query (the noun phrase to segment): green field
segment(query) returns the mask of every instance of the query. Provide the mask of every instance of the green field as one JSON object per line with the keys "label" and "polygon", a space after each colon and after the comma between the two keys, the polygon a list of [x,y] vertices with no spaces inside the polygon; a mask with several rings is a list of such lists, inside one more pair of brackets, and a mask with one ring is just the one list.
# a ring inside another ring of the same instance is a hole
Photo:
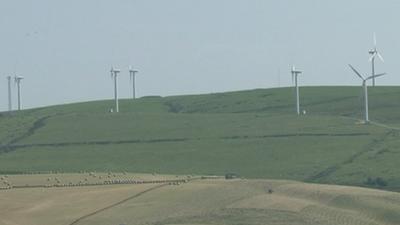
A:
{"label": "green field", "polygon": [[[177,185],[161,184],[107,185],[88,187],[21,188],[15,188],[7,190],[0,190],[0,225],[40,225],[44,224],[61,225],[101,225],[118,224],[169,225],[222,225],[226,224],[237,225],[261,225],[265,224],[274,225],[318,225],[322,224],[331,225],[397,225],[400,221],[400,193],[361,188],[330,185],[306,184],[301,182],[254,179],[250,180],[242,179],[229,180],[219,179],[199,179]],[[33,184],[48,183],[46,179],[56,176],[63,180],[76,181],[88,176],[88,174],[53,174],[51,175],[10,175],[6,178],[20,184],[29,183]],[[140,174],[128,174],[123,175],[145,180],[175,178],[175,176],[159,176]]]}
{"label": "green field", "polygon": [[120,113],[108,113],[114,102],[110,100],[64,105],[0,114],[0,173],[8,174],[58,171],[62,172],[103,171],[175,174],[209,174],[222,175],[231,171],[247,178],[284,179],[320,183],[365,186],[390,190],[400,190],[400,169],[397,165],[400,159],[400,142],[399,138],[400,116],[400,87],[382,87],[370,88],[370,117],[374,124],[362,125],[362,93],[360,87],[303,87],[301,91],[302,108],[308,113],[299,117],[294,114],[293,88],[265,89],[204,95],[161,97],[146,97],[135,100],[120,100]]}

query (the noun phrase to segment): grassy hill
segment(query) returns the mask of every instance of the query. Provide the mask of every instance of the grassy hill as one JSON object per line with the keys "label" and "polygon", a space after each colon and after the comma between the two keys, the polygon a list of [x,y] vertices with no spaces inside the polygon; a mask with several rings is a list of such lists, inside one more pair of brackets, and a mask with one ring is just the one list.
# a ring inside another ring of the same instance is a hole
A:
{"label": "grassy hill", "polygon": [[[316,225],[320,224],[335,225],[398,225],[400,220],[400,194],[391,192],[360,188],[330,185],[305,184],[300,182],[268,180],[197,180],[178,185],[143,184],[135,185],[119,185],[84,187],[38,188],[23,188],[0,191],[0,224],[30,225],[49,224],[78,225],[82,224],[91,225],[126,224],[173,224],[177,225],[238,224],[259,225],[263,224],[278,225],[282,224],[291,225]],[[35,180],[47,183],[46,176],[35,175],[25,176],[9,176],[8,179],[22,183]],[[84,175],[69,175],[57,175],[61,180],[77,178]]]}
{"label": "grassy hill", "polygon": [[400,147],[399,132],[396,127],[400,127],[400,87],[382,87],[370,88],[370,117],[375,123],[363,126],[359,121],[362,117],[362,95],[360,87],[302,87],[301,92],[302,109],[306,110],[307,114],[299,117],[294,114],[293,88],[266,89],[203,95],[164,97],[146,97],[135,100],[121,100],[120,105],[121,113],[115,114],[108,113],[108,109],[113,107],[113,101],[100,101],[40,108],[10,114],[4,113],[0,114],[0,173],[18,173],[44,171],[76,172],[81,171],[129,171],[134,172],[178,174],[213,174],[222,175],[228,172],[233,172],[247,178],[287,179],[312,182],[366,186],[400,191],[400,169],[397,165],[400,159]]}

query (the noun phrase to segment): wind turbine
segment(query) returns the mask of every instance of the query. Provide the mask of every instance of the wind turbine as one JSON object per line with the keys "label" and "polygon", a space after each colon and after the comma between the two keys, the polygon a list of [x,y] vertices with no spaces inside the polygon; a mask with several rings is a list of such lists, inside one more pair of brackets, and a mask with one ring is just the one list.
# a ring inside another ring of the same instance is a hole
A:
{"label": "wind turbine", "polygon": [[16,76],[15,75],[14,80],[17,86],[17,90],[18,104],[18,110],[21,110],[22,109],[21,104],[21,80],[25,78],[21,76]]}
{"label": "wind turbine", "polygon": [[296,95],[296,111],[299,116],[300,114],[300,103],[299,94],[298,79],[298,75],[302,73],[302,71],[298,70],[296,70],[295,66],[292,66],[291,72],[292,76],[292,84],[293,82],[295,83]]}
{"label": "wind turbine", "polygon": [[11,85],[12,87],[11,83],[12,78],[11,76],[7,76],[8,84],[8,109],[11,113],[12,109],[12,98]]}
{"label": "wind turbine", "polygon": [[[377,45],[376,34],[374,33],[373,35],[374,47],[373,49],[369,51],[369,53],[371,56],[369,60],[371,61],[372,67],[372,72],[371,76],[374,76],[375,74],[375,60],[377,56],[383,63],[384,61],[384,60],[382,56],[378,51],[377,49]],[[375,76],[372,80],[373,86],[375,86]]]}
{"label": "wind turbine", "polygon": [[378,74],[370,76],[366,78],[359,73],[353,66],[349,64],[349,66],[358,77],[362,80],[362,84],[364,92],[365,110],[365,123],[368,123],[369,121],[368,103],[368,88],[366,82],[371,79],[374,79],[381,76],[385,75],[387,73]]}
{"label": "wind turbine", "polygon": [[120,74],[120,70],[118,69],[114,69],[112,66],[110,73],[111,71],[111,76],[114,80],[114,89],[115,105],[115,110],[118,114],[119,111],[118,96],[118,88],[117,77],[119,72]]}
{"label": "wind turbine", "polygon": [[136,73],[138,73],[138,71],[137,70],[133,70],[131,65],[130,67],[129,65],[130,80],[131,78],[132,84],[132,95],[134,100],[136,98],[136,94],[135,81]]}

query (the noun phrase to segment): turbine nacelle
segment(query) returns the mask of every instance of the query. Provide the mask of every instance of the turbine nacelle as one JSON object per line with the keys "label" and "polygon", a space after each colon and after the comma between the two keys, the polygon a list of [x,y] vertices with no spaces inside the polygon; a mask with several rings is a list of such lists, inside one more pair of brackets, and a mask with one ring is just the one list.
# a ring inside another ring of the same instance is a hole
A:
{"label": "turbine nacelle", "polygon": [[25,78],[21,76],[15,76],[14,79],[15,82],[18,83]]}
{"label": "turbine nacelle", "polygon": [[377,50],[375,49],[371,50],[370,50],[367,52],[371,55],[372,55],[376,54]]}
{"label": "turbine nacelle", "polygon": [[114,69],[112,66],[110,71],[112,79],[115,75],[115,78],[118,74],[118,73],[122,72],[118,69]]}
{"label": "turbine nacelle", "polygon": [[132,73],[137,73],[138,71],[133,69],[132,66],[129,66],[129,72]]}
{"label": "turbine nacelle", "polygon": [[129,69],[129,73],[132,75],[133,74],[134,76],[134,74],[139,72],[137,71],[139,70]]}
{"label": "turbine nacelle", "polygon": [[295,66],[292,66],[291,72],[293,73],[291,74],[301,74],[302,72],[303,71],[297,70],[296,70]]}
{"label": "turbine nacelle", "polygon": [[292,74],[292,84],[294,82],[294,78],[298,76],[298,75],[302,73],[302,71],[298,70],[296,70],[295,66],[292,66],[291,72]]}

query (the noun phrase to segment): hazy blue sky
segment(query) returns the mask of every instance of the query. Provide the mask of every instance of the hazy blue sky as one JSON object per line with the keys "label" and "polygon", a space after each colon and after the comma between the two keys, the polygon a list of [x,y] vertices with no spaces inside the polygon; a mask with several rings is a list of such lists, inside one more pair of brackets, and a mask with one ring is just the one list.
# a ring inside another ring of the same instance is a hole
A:
{"label": "hazy blue sky", "polygon": [[[130,97],[128,66],[133,64],[139,71],[137,82],[139,95],[174,95],[217,92],[246,89],[286,86],[291,85],[290,66],[293,62],[305,72],[300,79],[301,85],[359,85],[360,81],[347,69],[347,64],[351,63],[365,73],[370,73],[370,67],[368,51],[372,46],[372,33],[377,32],[379,48],[386,61],[377,65],[377,72],[388,72],[387,76],[379,79],[378,84],[400,85],[399,67],[400,37],[399,25],[400,17],[400,0],[373,1],[357,0],[338,0],[332,1],[310,0],[154,0],[67,0],[1,0],[0,5],[0,63],[1,85],[0,111],[7,110],[7,75],[16,73],[25,77],[23,81],[23,106],[28,107],[112,98],[113,88],[109,71],[112,64],[122,70],[119,82],[121,97]],[[14,87],[14,107],[16,102]]]}

